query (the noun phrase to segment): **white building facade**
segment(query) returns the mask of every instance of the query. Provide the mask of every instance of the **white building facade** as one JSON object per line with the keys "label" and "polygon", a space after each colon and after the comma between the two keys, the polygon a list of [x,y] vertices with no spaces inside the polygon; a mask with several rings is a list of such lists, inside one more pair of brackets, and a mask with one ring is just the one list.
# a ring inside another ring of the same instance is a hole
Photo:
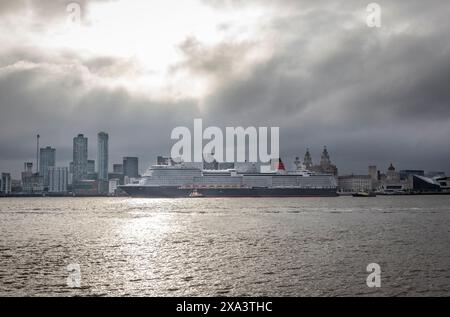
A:
{"label": "white building facade", "polygon": [[348,176],[342,176],[338,177],[338,181],[339,191],[348,193],[367,192],[371,192],[373,189],[371,176],[367,175],[350,175]]}
{"label": "white building facade", "polygon": [[49,192],[52,193],[66,193],[67,191],[68,181],[69,175],[68,168],[66,167],[52,167],[48,169],[49,177]]}

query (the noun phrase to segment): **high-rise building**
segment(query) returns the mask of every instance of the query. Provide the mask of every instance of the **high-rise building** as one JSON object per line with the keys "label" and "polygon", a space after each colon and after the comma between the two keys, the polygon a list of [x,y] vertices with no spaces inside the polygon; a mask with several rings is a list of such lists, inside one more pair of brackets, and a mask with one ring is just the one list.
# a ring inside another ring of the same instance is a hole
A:
{"label": "high-rise building", "polygon": [[0,183],[0,193],[4,195],[7,195],[11,193],[11,187],[12,189],[11,182],[11,175],[8,173],[3,173],[1,174]]}
{"label": "high-rise building", "polygon": [[109,160],[108,152],[108,148],[109,138],[108,134],[104,132],[100,132],[98,135],[98,145],[97,160],[98,179],[100,180],[107,181],[108,179],[108,158]]}
{"label": "high-rise building", "polygon": [[136,157],[124,157],[123,162],[123,173],[125,177],[132,178],[137,178],[139,177],[139,173],[138,158]]}
{"label": "high-rise building", "polygon": [[123,164],[114,164],[113,167],[113,173],[119,174],[123,174]]}
{"label": "high-rise building", "polygon": [[49,192],[52,193],[63,193],[67,192],[68,181],[68,177],[69,173],[67,167],[50,167],[48,171],[49,177]]}
{"label": "high-rise building", "polygon": [[44,187],[48,187],[49,185],[49,177],[48,172],[50,167],[55,167],[56,155],[56,151],[54,148],[50,147],[45,147],[47,148],[41,148],[40,151],[40,160],[39,173],[42,178],[44,183]]}
{"label": "high-rise building", "polygon": [[96,161],[94,160],[88,160],[87,167],[87,173],[90,174],[95,174],[96,168],[95,170],[96,166]]}
{"label": "high-rise building", "polygon": [[88,170],[88,140],[83,134],[79,134],[78,136],[73,139],[73,182],[75,182],[86,179],[88,173],[87,168]]}
{"label": "high-rise building", "polygon": [[108,151],[109,135],[104,132],[100,132],[98,135],[97,165],[98,174],[99,188],[99,193],[103,194],[107,194],[109,186],[108,180],[108,176],[109,156]]}

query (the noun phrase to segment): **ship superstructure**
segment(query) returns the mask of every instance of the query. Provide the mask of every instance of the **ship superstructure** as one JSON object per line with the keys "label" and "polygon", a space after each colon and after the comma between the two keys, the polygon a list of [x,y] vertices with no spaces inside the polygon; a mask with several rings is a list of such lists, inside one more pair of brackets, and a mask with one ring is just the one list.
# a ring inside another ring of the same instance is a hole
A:
{"label": "ship superstructure", "polygon": [[194,192],[196,196],[207,197],[274,197],[337,196],[337,183],[335,177],[329,174],[318,174],[303,170],[291,172],[286,171],[280,159],[276,171],[266,172],[254,172],[254,169],[248,169],[250,172],[233,169],[223,170],[203,170],[199,168],[187,166],[183,164],[169,165],[155,165],[151,167],[138,183],[120,187],[132,197],[192,197]]}

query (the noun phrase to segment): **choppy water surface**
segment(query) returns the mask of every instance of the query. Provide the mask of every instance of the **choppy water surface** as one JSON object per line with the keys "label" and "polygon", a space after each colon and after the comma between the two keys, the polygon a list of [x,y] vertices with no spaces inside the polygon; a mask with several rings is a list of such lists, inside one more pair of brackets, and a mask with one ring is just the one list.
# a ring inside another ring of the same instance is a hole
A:
{"label": "choppy water surface", "polygon": [[[163,200],[111,198],[79,199],[56,198],[28,199],[0,199],[0,295],[7,296],[204,296],[270,296],[425,295],[450,295],[450,196],[424,197],[331,198],[293,199],[195,199]],[[382,271],[382,288],[372,290],[366,286],[367,265],[374,262],[380,264]],[[81,269],[81,289],[72,289],[67,286],[68,264],[79,264]]]}

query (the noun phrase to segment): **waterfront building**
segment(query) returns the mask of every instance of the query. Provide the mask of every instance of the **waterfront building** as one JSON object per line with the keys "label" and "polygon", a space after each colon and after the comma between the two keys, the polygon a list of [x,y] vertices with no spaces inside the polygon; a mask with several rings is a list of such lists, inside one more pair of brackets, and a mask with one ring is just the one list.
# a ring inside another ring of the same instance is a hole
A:
{"label": "waterfront building", "polygon": [[73,139],[73,182],[75,183],[82,180],[86,179],[88,174],[88,140],[83,134],[79,134],[78,136]]}
{"label": "waterfront building", "polygon": [[33,173],[33,163],[27,161],[24,165],[24,170],[21,175],[22,183],[22,189],[24,193],[31,193],[42,192],[44,189],[42,176],[39,175],[39,173]]}
{"label": "waterfront building", "polygon": [[122,185],[124,185],[124,177],[123,173],[108,173],[108,178],[109,180],[114,179],[115,179],[119,180],[119,184]]}
{"label": "waterfront building", "polygon": [[410,176],[408,179],[401,179],[400,174],[396,170],[393,164],[391,163],[386,174],[380,174],[380,179],[379,186],[378,190],[387,193],[402,193],[411,191],[413,188],[413,180]]}
{"label": "waterfront building", "polygon": [[399,182],[400,180],[400,175],[396,170],[392,163],[391,163],[386,174],[386,180],[389,182]]}
{"label": "waterfront building", "polygon": [[107,194],[109,186],[108,181],[108,177],[109,155],[109,135],[104,132],[100,132],[98,135],[97,161],[98,166],[97,166],[99,186],[99,194]]}
{"label": "waterfront building", "polygon": [[297,171],[298,171],[304,168],[304,166],[299,157],[296,157],[294,161],[294,170]]}
{"label": "waterfront building", "polygon": [[111,196],[116,194],[120,184],[120,180],[118,179],[110,179],[109,182],[109,189],[108,194],[111,195]]}
{"label": "waterfront building", "polygon": [[77,196],[95,196],[99,194],[98,192],[99,184],[98,186],[98,181],[92,180],[80,180],[73,184],[72,189],[73,193]]}
{"label": "waterfront building", "polygon": [[3,173],[1,174],[0,183],[0,194],[7,195],[11,193],[12,191],[12,184],[11,177],[10,173]]}
{"label": "waterfront building", "polygon": [[[138,178],[139,176],[139,161],[137,157],[124,157],[123,160],[123,173],[125,177],[132,178]],[[160,165],[162,164],[157,164]]]}
{"label": "waterfront building", "polygon": [[22,184],[21,180],[17,180],[13,179],[11,181],[11,192],[14,193],[18,193],[22,192]]}
{"label": "waterfront building", "polygon": [[122,174],[123,174],[123,164],[114,164],[113,167],[113,173]]}
{"label": "waterfront building", "polygon": [[48,147],[40,149],[40,158],[39,163],[40,161],[39,172],[40,175],[43,179],[43,184],[45,188],[49,188],[49,168],[54,167],[55,167],[56,157],[56,149],[53,148],[49,146]]}
{"label": "waterfront building", "polygon": [[49,176],[49,192],[52,193],[65,193],[67,192],[68,184],[69,173],[67,167],[50,167],[48,172]]}
{"label": "waterfront building", "polygon": [[410,179],[413,175],[424,176],[425,176],[425,174],[424,170],[402,170],[399,172],[399,176],[401,180],[406,180]]}
{"label": "waterfront building", "polygon": [[338,176],[338,185],[339,191],[349,193],[365,192],[369,192],[373,191],[372,180],[371,175],[350,175],[346,176]]}
{"label": "waterfront building", "polygon": [[424,176],[414,175],[413,178],[413,190],[416,192],[426,193],[427,192],[431,192],[433,193],[442,191],[441,185],[437,180],[436,178],[429,178]]}
{"label": "waterfront building", "polygon": [[308,170],[312,168],[313,166],[312,156],[311,155],[309,149],[307,149],[307,150],[304,157],[304,161],[303,163],[306,169]]}
{"label": "waterfront building", "polygon": [[378,179],[378,173],[377,166],[369,166],[369,176],[371,177],[372,181],[377,181]]}
{"label": "waterfront building", "polygon": [[338,175],[338,170],[336,166],[337,165],[332,164],[332,163],[327,147],[325,146],[321,156],[321,160],[319,165],[313,165],[312,158],[310,153],[308,149],[305,155],[304,162],[305,168],[310,171],[313,172],[325,174],[330,174],[336,176]]}
{"label": "waterfront building", "polygon": [[87,165],[87,173],[90,174],[95,174],[96,172],[96,161],[94,160],[88,160]]}
{"label": "waterfront building", "polygon": [[373,190],[378,188],[379,187],[380,173],[375,165],[371,165],[373,166],[369,166],[369,173],[368,175],[370,176],[372,184],[372,188]]}

